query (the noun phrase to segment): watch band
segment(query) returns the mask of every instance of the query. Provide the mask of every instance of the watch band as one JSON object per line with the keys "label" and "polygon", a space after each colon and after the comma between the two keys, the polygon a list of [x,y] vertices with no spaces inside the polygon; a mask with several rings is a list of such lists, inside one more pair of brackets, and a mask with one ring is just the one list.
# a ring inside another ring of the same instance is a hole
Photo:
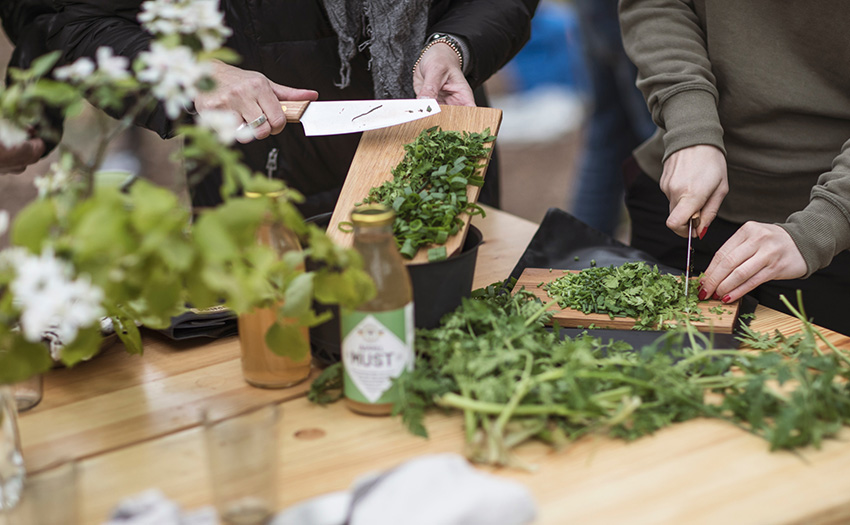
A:
{"label": "watch band", "polygon": [[454,37],[450,35],[442,33],[435,33],[430,36],[425,45],[420,52],[419,56],[413,66],[412,71],[415,71],[419,64],[424,54],[433,46],[440,43],[448,45],[453,50],[457,56],[461,70],[463,71],[465,63],[463,50],[465,46],[464,46]]}

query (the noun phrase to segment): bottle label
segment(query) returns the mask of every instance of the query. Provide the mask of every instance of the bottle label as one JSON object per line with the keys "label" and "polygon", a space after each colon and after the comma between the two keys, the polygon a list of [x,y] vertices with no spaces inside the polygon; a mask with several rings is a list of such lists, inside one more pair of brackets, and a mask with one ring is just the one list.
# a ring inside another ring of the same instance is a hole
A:
{"label": "bottle label", "polygon": [[341,315],[342,353],[344,372],[344,393],[347,398],[364,403],[380,404],[393,402],[397,396],[392,384],[392,379],[400,376],[403,371],[413,369],[415,356],[413,351],[414,331],[413,302],[399,309],[382,312],[343,311]]}

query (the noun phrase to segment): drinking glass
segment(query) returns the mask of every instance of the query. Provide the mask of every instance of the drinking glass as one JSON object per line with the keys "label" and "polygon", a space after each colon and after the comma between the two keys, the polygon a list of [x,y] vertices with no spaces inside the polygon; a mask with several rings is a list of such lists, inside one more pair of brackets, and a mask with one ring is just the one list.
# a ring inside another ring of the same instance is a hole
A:
{"label": "drinking glass", "polygon": [[12,384],[12,389],[16,404],[19,413],[26,411],[36,406],[42,400],[43,394],[43,374],[37,374],[25,380]]}
{"label": "drinking glass", "polygon": [[8,522],[18,525],[78,525],[78,466],[75,460],[62,460],[46,469],[27,476],[20,502],[10,513]]}
{"label": "drinking glass", "polygon": [[279,407],[273,403],[227,418],[214,420],[206,410],[203,415],[205,442],[214,504],[223,523],[235,525],[264,524],[273,516],[276,506],[276,473],[278,453],[277,426]]}

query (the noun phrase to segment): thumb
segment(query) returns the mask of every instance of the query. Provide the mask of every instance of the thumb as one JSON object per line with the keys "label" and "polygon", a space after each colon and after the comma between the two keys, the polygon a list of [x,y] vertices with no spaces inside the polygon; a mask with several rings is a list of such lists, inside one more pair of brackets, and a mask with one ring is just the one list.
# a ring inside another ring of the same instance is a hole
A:
{"label": "thumb", "polygon": [[288,87],[272,82],[270,82],[271,87],[278,100],[309,101],[317,100],[319,95],[317,91],[313,90]]}

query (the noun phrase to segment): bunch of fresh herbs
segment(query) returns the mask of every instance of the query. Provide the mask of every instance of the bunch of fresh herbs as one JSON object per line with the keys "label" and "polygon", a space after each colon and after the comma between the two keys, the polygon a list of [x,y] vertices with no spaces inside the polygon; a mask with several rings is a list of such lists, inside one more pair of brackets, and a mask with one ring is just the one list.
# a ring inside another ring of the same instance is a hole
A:
{"label": "bunch of fresh herbs", "polygon": [[549,296],[558,302],[560,307],[575,309],[586,314],[593,313],[607,314],[611,317],[627,317],[636,319],[634,329],[650,330],[672,328],[684,320],[699,321],[703,318],[699,308],[696,287],[691,288],[691,293],[686,297],[682,280],[675,276],[660,272],[656,266],[651,267],[644,262],[630,262],[619,266],[593,267],[576,272],[569,272],[543,286]]}
{"label": "bunch of fresh herbs", "polygon": [[[415,435],[427,436],[423,418],[429,408],[463,411],[468,457],[481,463],[520,466],[511,449],[528,440],[538,439],[557,447],[591,433],[632,440],[648,434],[666,426],[699,417],[721,418],[767,440],[772,450],[820,444],[823,438],[835,435],[843,425],[850,423],[849,359],[833,345],[827,353],[816,345],[819,332],[807,322],[801,335],[789,338],[764,336],[751,330],[743,342],[770,351],[713,348],[711,340],[688,325],[667,333],[651,345],[636,349],[621,341],[605,341],[589,335],[563,340],[545,325],[547,307],[526,290],[510,296],[496,285],[477,291],[435,329],[417,332],[415,370],[397,379],[401,398],[393,409]],[[338,397],[340,367],[329,368],[314,384],[309,397],[316,402],[330,402]]]}
{"label": "bunch of fresh herbs", "polygon": [[479,187],[483,185],[483,176],[477,173],[482,167],[481,161],[489,155],[490,149],[485,145],[495,140],[489,128],[481,133],[446,131],[433,127],[422,131],[414,141],[405,145],[405,158],[392,170],[394,178],[371,190],[364,203],[381,203],[393,209],[396,214],[393,230],[401,254],[407,258],[413,258],[421,247],[435,245],[428,252],[429,261],[446,259],[447,254],[444,245],[449,237],[458,233],[463,224],[460,215],[465,212],[471,216],[484,214],[483,209],[467,198],[467,187],[471,185]]}

